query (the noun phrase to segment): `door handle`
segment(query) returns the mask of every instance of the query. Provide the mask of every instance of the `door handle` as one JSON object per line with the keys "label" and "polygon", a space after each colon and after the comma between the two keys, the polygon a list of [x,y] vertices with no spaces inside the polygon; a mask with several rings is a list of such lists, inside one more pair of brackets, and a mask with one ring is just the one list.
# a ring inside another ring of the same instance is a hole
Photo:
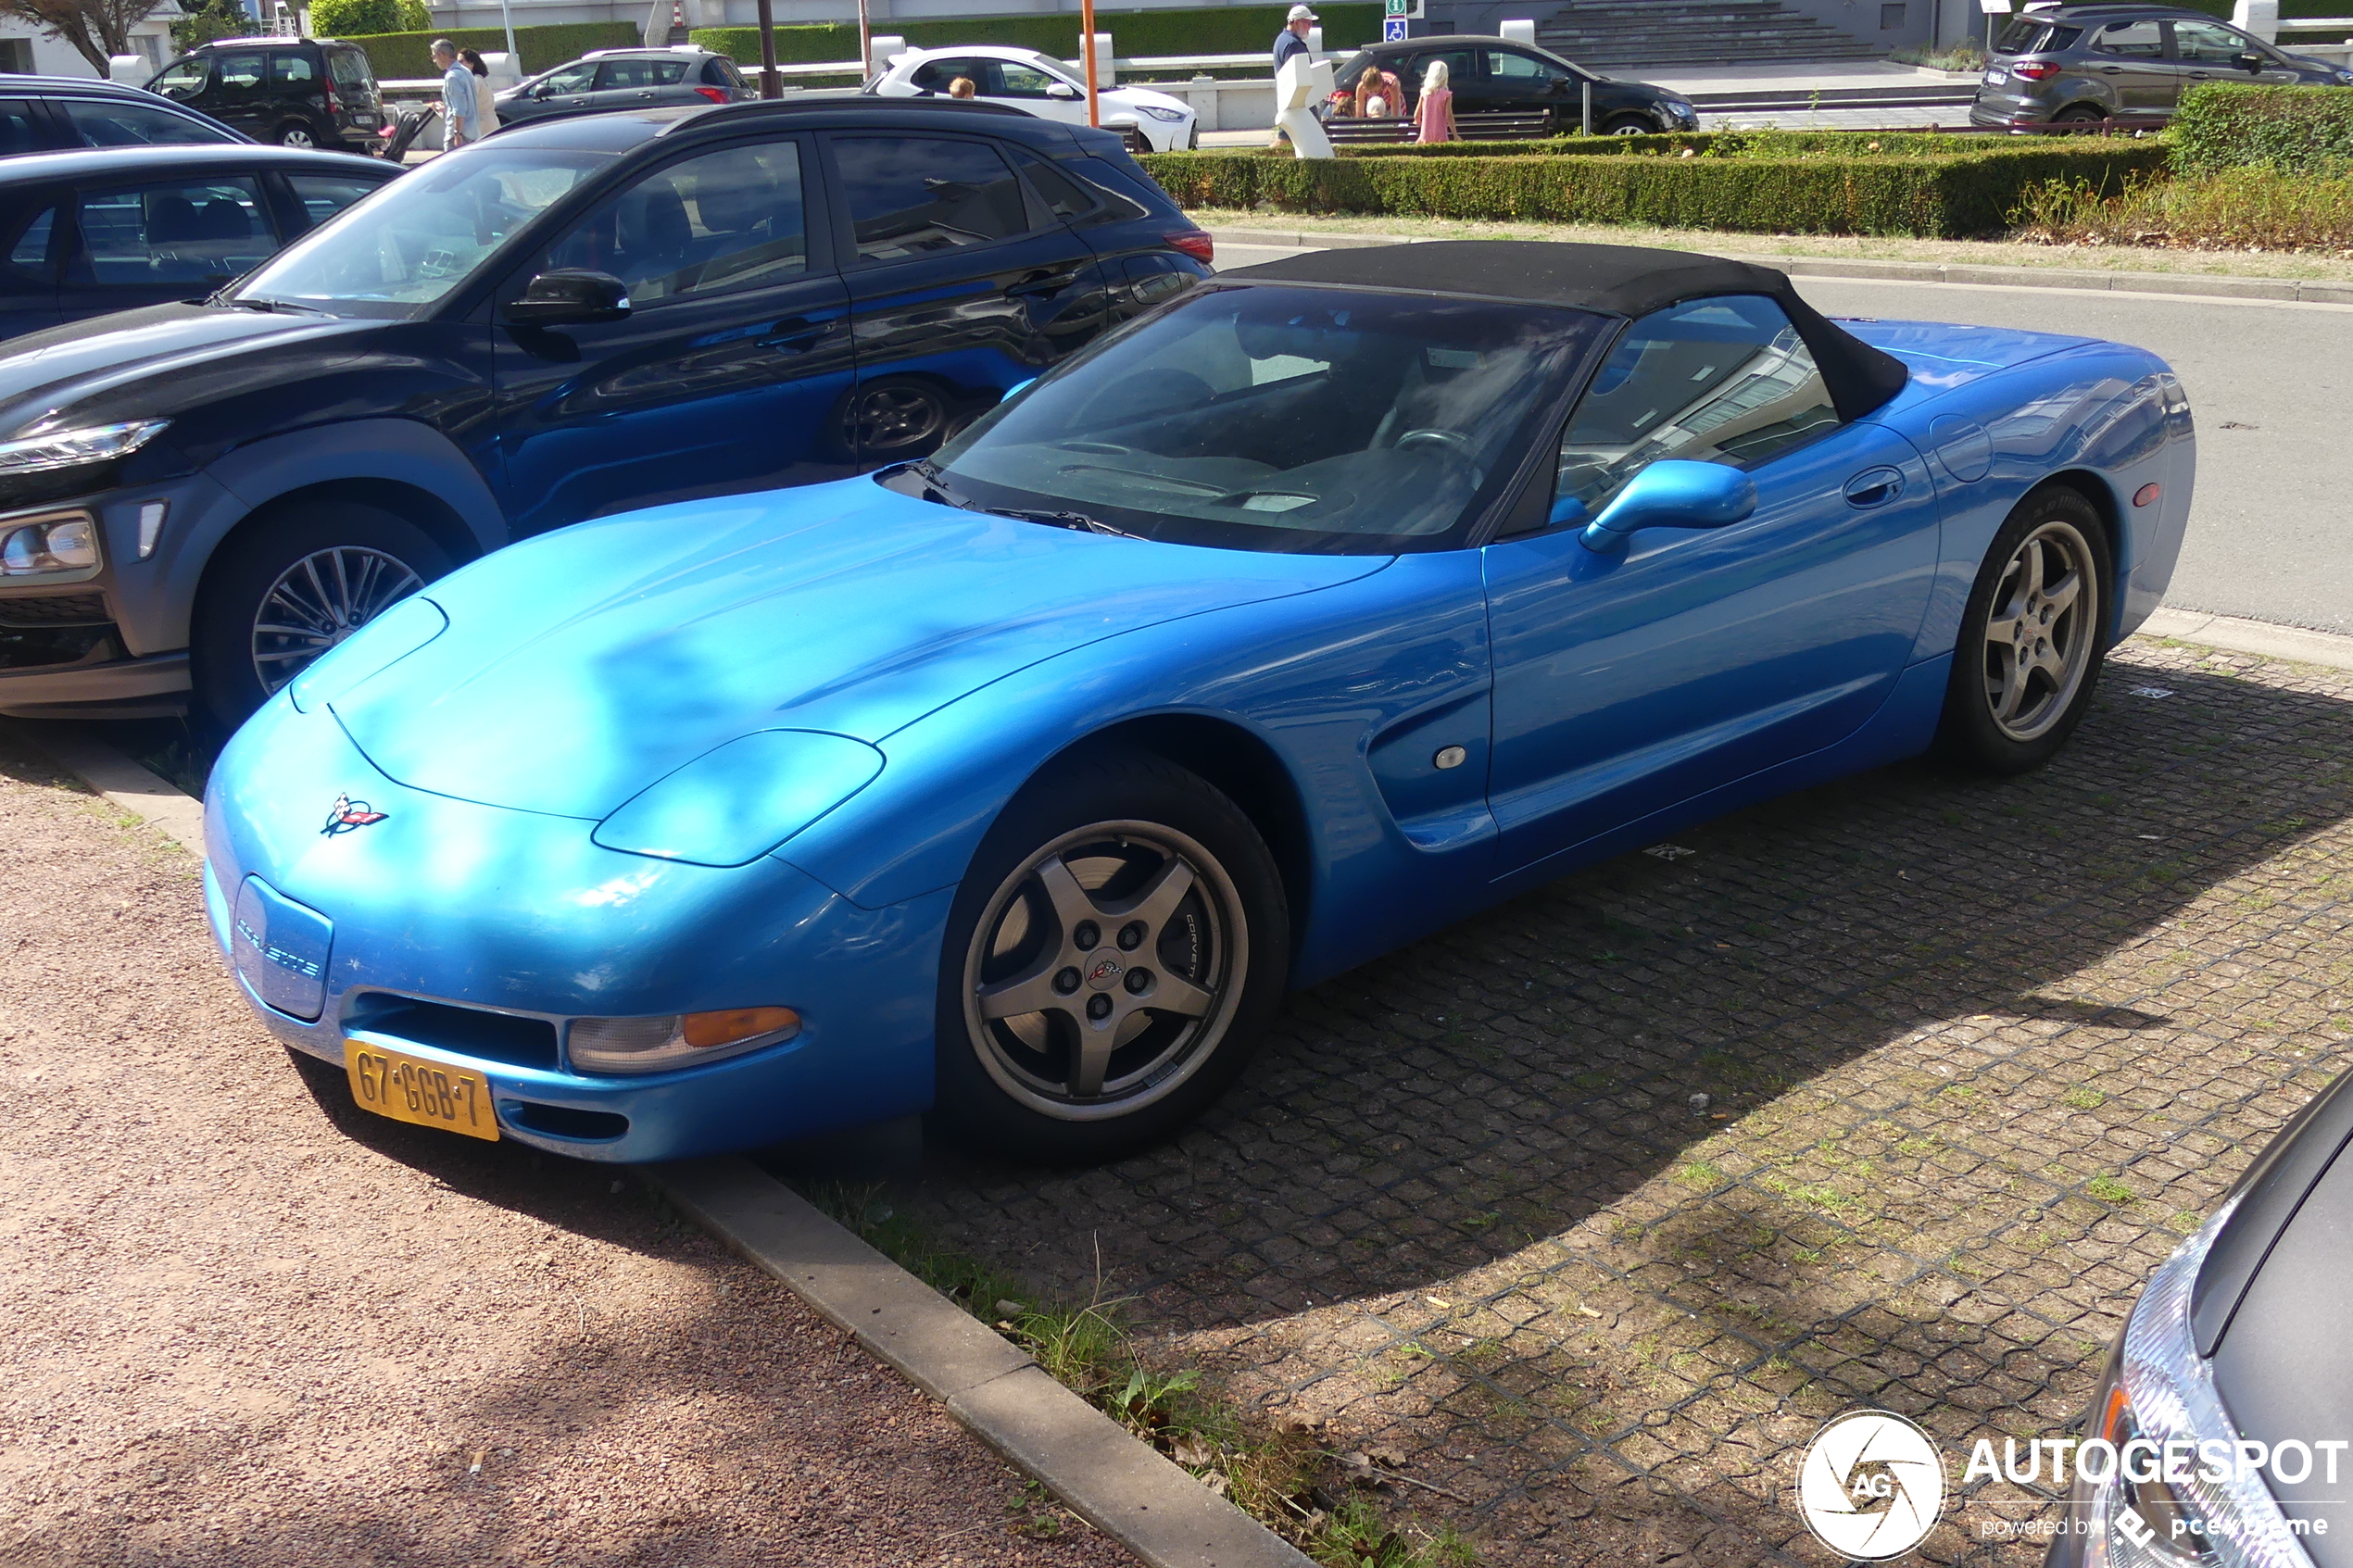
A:
{"label": "door handle", "polygon": [[1050,294],[1061,290],[1076,281],[1077,274],[1076,269],[1058,271],[1044,270],[1033,273],[1007,288],[1006,293],[1013,295]]}
{"label": "door handle", "polygon": [[782,320],[765,335],[757,340],[761,346],[771,348],[782,353],[800,353],[814,346],[825,337],[829,323],[814,321],[805,317]]}
{"label": "door handle", "polygon": [[1867,470],[1851,478],[1843,488],[1843,493],[1851,505],[1858,508],[1875,508],[1897,497],[1902,492],[1904,482],[1901,473],[1896,469],[1881,467]]}
{"label": "door handle", "polygon": [[2110,66],[2101,68],[2103,75],[2118,76],[2125,73],[2122,68]]}

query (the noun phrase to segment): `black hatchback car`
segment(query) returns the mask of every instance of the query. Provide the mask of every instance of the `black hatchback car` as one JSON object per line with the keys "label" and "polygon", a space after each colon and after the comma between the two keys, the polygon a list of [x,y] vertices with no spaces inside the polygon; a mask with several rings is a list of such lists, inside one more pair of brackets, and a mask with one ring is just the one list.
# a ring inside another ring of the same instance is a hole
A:
{"label": "black hatchback car", "polygon": [[2162,125],[2171,118],[2184,91],[2206,81],[2353,85],[2353,73],[2322,59],[2287,53],[2209,15],[2172,6],[2095,4],[2036,8],[2008,19],[1996,38],[1971,111],[1971,124],[1989,129],[2018,131],[2083,128],[2108,123],[2123,129]]}
{"label": "black hatchback car", "polygon": [[275,251],[400,174],[398,166],[349,155],[257,145],[241,142],[215,145],[141,146],[20,157],[0,162],[0,339],[167,301],[201,298],[260,263]]}
{"label": "black hatchback car", "polygon": [[148,91],[200,111],[258,140],[289,146],[371,151],[384,120],[382,102],[367,55],[356,45],[336,41],[287,37],[216,40],[181,56],[145,84]]}
{"label": "black hatchback car", "polygon": [[212,119],[135,88],[93,79],[0,75],[0,157],[73,148],[239,144],[250,139]]}
{"label": "black hatchback car", "polygon": [[1418,102],[1422,81],[1431,62],[1445,62],[1459,127],[1466,115],[1543,116],[1542,135],[1572,135],[1583,127],[1584,86],[1591,82],[1592,127],[1597,132],[1627,135],[1696,130],[1698,116],[1689,101],[1662,87],[1612,80],[1533,44],[1495,37],[1440,35],[1365,47],[1337,69],[1333,94],[1322,115],[1327,120],[1340,111],[1343,99],[1353,104],[1360,78],[1373,69],[1395,73],[1403,90],[1408,118]]}
{"label": "black hatchback car", "polygon": [[808,483],[917,456],[1105,328],[1206,276],[1210,244],[1107,132],[951,100],[842,97],[580,117],[518,128],[418,168],[205,302],[158,306],[0,345],[0,711],[39,717],[174,712],[190,688],[212,718],[233,723],[383,608],[456,564],[527,534],[656,503]]}
{"label": "black hatchback car", "polygon": [[749,100],[759,96],[732,57],[691,45],[679,47],[599,50],[525,81],[497,94],[495,101],[500,126],[512,126],[555,116],[665,107],[689,107]]}

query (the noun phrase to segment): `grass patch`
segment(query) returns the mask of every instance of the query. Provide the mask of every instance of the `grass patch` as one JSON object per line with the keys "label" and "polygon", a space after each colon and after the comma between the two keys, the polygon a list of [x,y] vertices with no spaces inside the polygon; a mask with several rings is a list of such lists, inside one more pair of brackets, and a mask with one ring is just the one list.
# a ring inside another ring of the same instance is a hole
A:
{"label": "grass patch", "polygon": [[[1327,1568],[1466,1568],[1477,1561],[1472,1548],[1450,1525],[1432,1531],[1411,1520],[1394,1521],[1358,1486],[1381,1484],[1381,1467],[1361,1454],[1334,1453],[1311,1431],[1254,1422],[1217,1397],[1198,1369],[1149,1366],[1139,1355],[1124,1317],[1125,1298],[1105,1298],[1100,1286],[1084,1303],[1043,1301],[1022,1281],[966,1254],[940,1247],[881,1199],[876,1189],[829,1184],[808,1192],[811,1200],[859,1236],[1025,1349],[1048,1373]],[[1049,1539],[1060,1514],[1041,1494],[1018,1503],[1014,1533]]]}
{"label": "grass patch", "polygon": [[2126,1205],[2135,1201],[2135,1195],[2131,1188],[2121,1182],[2110,1177],[2095,1177],[2084,1185],[2084,1190],[2087,1195],[2107,1203],[2117,1205]]}
{"label": "grass patch", "polygon": [[2121,191],[2102,191],[2084,180],[2058,181],[2028,191],[2010,216],[2018,237],[2041,243],[2080,246],[2125,245],[2197,250],[2291,251],[2342,257],[2353,252],[2353,174],[2291,174],[2258,166],[2181,177],[2142,176],[2128,182]]}

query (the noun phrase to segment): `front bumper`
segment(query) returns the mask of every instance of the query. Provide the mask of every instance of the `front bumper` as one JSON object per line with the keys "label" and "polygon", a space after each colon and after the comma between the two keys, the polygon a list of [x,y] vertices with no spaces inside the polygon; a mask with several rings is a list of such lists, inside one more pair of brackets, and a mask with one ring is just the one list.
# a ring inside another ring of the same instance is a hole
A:
{"label": "front bumper", "polygon": [[[370,767],[330,713],[298,714],[282,695],[240,733],[217,765],[207,806],[206,903],[216,938],[236,970],[234,903],[247,877],[324,919],[315,965],[312,998],[271,1005],[241,973],[238,984],[259,1019],[286,1045],[340,1065],[353,1038],[477,1073],[488,1083],[502,1135],[542,1149],[600,1161],[641,1162],[726,1152],[928,1108],[939,946],[952,889],[881,909],[862,909],[801,872],[770,857],[727,871],[605,850],[589,842],[593,822],[459,801],[406,788]],[[738,1056],[666,1073],[621,1077],[572,1071],[562,1043],[571,1018],[646,1016],[760,1005],[794,1006],[804,1021],[794,1038]],[[345,833],[321,831],[329,805],[344,795],[367,803],[383,820]]]}

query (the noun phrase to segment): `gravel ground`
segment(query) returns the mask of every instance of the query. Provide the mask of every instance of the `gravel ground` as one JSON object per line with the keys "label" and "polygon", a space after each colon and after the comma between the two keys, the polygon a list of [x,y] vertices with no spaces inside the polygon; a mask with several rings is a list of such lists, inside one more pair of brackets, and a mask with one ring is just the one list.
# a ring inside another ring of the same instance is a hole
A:
{"label": "gravel ground", "polygon": [[1110,1565],[1133,1560],[1047,1501],[941,1412],[787,1295],[609,1170],[405,1127],[356,1111],[339,1074],[300,1069],[245,1015],[204,933],[195,859],[64,781],[0,732],[0,1080],[17,1109],[0,1137],[0,1562],[13,1564],[824,1564]]}

